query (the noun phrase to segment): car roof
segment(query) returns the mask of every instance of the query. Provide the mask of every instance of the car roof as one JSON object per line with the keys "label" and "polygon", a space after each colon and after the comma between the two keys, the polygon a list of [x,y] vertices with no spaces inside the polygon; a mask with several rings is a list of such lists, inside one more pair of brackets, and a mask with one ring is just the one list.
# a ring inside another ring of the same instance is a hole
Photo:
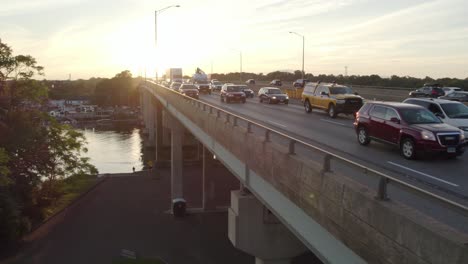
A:
{"label": "car roof", "polygon": [[417,105],[408,103],[396,102],[378,101],[370,101],[366,103],[378,105],[390,106],[396,108],[406,108],[404,109],[413,108],[424,108],[424,107]]}
{"label": "car roof", "polygon": [[439,104],[452,103],[460,103],[460,102],[443,99],[429,98],[410,98],[405,100],[415,100],[420,101],[431,102]]}
{"label": "car roof", "polygon": [[329,87],[333,86],[334,87],[345,87],[349,88],[349,86],[339,84],[331,83],[327,83],[323,82],[319,83],[314,82],[310,82],[308,83],[309,87],[311,84],[312,86],[321,85]]}

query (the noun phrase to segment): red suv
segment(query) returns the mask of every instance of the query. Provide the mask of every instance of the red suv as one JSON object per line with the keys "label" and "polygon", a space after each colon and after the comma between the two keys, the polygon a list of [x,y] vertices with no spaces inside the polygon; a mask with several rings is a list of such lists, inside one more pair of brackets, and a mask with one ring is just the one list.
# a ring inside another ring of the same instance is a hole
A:
{"label": "red suv", "polygon": [[357,135],[358,142],[362,145],[367,145],[372,140],[388,143],[398,146],[403,157],[407,159],[414,159],[418,154],[427,153],[444,153],[451,157],[455,157],[464,154],[465,139],[464,134],[460,129],[441,122],[435,115],[423,107],[415,105],[402,103],[378,102],[371,102],[365,104],[358,112],[355,119],[354,125]]}

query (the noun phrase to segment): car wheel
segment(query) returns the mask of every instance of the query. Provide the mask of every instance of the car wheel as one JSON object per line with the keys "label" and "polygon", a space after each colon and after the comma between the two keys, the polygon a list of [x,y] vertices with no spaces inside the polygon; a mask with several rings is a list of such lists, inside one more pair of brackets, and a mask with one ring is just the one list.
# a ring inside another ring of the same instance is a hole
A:
{"label": "car wheel", "polygon": [[337,114],[335,108],[336,107],[332,104],[330,104],[328,108],[328,113],[331,118],[336,118]]}
{"label": "car wheel", "polygon": [[368,145],[370,142],[370,138],[368,134],[367,129],[363,127],[360,127],[358,130],[358,136],[357,134],[358,142],[362,145]]}
{"label": "car wheel", "polygon": [[272,103],[271,98],[268,98],[268,99],[267,103],[270,104]]}
{"label": "car wheel", "polygon": [[312,112],[312,107],[309,101],[310,100],[306,100],[304,103],[304,107],[307,114],[308,113]]}
{"label": "car wheel", "polygon": [[224,102],[224,99],[221,95],[220,97],[220,101],[223,102]]}
{"label": "car wheel", "polygon": [[242,102],[244,105],[246,102],[245,98]]}
{"label": "car wheel", "polygon": [[415,145],[413,140],[409,138],[406,138],[402,140],[400,148],[401,153],[404,158],[409,160],[414,159],[415,159],[416,155]]}
{"label": "car wheel", "polygon": [[288,105],[288,102],[285,102],[286,105]]}
{"label": "car wheel", "polygon": [[259,98],[259,102],[262,103],[263,103],[263,100],[260,96]]}

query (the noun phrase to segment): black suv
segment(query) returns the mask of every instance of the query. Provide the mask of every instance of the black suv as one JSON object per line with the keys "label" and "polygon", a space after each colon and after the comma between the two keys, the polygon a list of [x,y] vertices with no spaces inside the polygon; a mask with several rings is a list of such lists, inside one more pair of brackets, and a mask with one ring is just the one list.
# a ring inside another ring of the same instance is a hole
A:
{"label": "black suv", "polygon": [[270,87],[265,87],[260,89],[258,93],[259,101],[260,103],[265,102],[270,103],[268,104],[277,103],[275,104],[281,103],[288,104],[289,101],[289,97],[285,94],[278,88]]}
{"label": "black suv", "polygon": [[270,85],[277,86],[282,86],[282,84],[281,80],[277,79],[275,79],[271,81],[270,84]]}
{"label": "black suv", "polygon": [[299,79],[294,82],[293,83],[293,87],[304,87],[306,83],[310,82],[310,80],[306,79]]}

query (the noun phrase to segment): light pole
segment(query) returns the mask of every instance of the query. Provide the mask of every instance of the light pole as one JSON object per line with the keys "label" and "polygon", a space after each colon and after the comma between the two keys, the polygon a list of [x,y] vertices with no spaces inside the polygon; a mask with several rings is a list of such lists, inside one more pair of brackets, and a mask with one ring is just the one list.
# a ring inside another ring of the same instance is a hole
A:
{"label": "light pole", "polygon": [[304,35],[299,34],[295,32],[291,32],[291,30],[289,33],[297,35],[301,37],[302,37],[302,41],[303,47],[302,52],[303,50],[302,59],[302,79],[304,79],[305,72],[304,71],[304,59],[305,53],[304,55],[305,49],[305,39]]}
{"label": "light pole", "polygon": [[[180,7],[180,5],[171,5],[166,7],[155,11],[155,43],[156,57],[157,55],[157,35],[158,37],[157,31],[158,33],[157,20],[158,14],[159,14],[168,9],[172,7]],[[156,83],[158,80],[158,70],[156,65],[156,73],[155,78],[156,76]],[[157,66],[157,61],[156,64]]]}

